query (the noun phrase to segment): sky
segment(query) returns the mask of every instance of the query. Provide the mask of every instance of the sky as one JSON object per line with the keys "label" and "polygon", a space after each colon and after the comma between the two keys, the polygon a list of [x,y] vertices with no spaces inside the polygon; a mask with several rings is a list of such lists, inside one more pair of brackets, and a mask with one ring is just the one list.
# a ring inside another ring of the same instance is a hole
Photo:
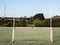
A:
{"label": "sky", "polygon": [[[33,16],[38,13],[43,13],[45,18],[49,18],[57,15],[60,15],[60,7],[59,3],[60,5],[60,0],[6,0],[6,17],[22,17],[26,16],[29,17]],[[4,0],[0,0],[0,17],[4,17]]]}

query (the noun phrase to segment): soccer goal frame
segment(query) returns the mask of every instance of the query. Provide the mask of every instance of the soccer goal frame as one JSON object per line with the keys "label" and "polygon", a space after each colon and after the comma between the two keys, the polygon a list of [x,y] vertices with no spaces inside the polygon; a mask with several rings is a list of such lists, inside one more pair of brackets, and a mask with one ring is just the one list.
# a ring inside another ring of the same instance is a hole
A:
{"label": "soccer goal frame", "polygon": [[[52,24],[52,17],[50,20],[50,37],[52,43],[53,41],[53,35]],[[14,36],[15,24],[15,17],[13,17],[13,23],[12,34],[12,43],[14,40]],[[4,17],[6,17],[6,0],[4,0]]]}

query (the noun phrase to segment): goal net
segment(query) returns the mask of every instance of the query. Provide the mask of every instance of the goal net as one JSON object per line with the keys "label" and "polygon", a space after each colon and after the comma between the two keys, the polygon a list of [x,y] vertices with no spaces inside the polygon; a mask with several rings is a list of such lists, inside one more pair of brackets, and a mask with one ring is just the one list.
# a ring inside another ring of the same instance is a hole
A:
{"label": "goal net", "polygon": [[28,42],[51,42],[50,32],[50,28],[46,27],[33,27],[35,28],[29,27],[15,27],[14,34],[14,39],[15,41]]}

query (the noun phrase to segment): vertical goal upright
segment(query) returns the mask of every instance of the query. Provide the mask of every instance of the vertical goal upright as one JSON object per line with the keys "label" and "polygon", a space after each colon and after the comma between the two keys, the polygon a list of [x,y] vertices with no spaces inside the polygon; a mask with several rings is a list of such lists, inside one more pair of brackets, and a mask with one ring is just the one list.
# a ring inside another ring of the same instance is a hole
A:
{"label": "vertical goal upright", "polygon": [[13,18],[13,25],[12,36],[12,43],[14,40],[14,36],[15,24],[15,18]]}
{"label": "vertical goal upright", "polygon": [[4,17],[6,17],[6,0],[4,0]]}
{"label": "vertical goal upright", "polygon": [[50,18],[50,39],[53,44],[53,35],[52,24],[52,18]]}

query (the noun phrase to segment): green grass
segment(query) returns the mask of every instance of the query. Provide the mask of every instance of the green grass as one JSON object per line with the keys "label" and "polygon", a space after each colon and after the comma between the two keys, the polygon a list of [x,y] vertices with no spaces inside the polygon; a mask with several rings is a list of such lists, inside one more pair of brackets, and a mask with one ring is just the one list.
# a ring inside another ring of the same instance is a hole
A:
{"label": "green grass", "polygon": [[56,42],[60,43],[60,27],[51,28],[53,29],[53,34],[54,42]]}
{"label": "green grass", "polygon": [[0,27],[0,41],[10,41],[12,36],[12,27]]}
{"label": "green grass", "polygon": [[[60,45],[60,28],[57,27],[57,28],[55,28],[54,27],[52,28],[53,29],[53,39],[54,39],[54,43],[49,43],[50,40],[50,38],[49,38],[49,33],[51,32],[49,31],[50,29],[48,28],[41,27],[41,28],[23,28],[21,27],[21,28],[17,27],[15,28],[15,42],[11,42],[12,39],[11,39],[12,38],[12,27],[0,27],[0,45]],[[35,41],[33,43],[22,43],[22,38],[24,42],[26,40],[27,41],[28,40],[28,41]],[[44,42],[44,43],[36,43],[37,40],[39,42],[41,39],[42,41],[48,41],[48,43],[46,43]],[[26,31],[26,29],[29,29]],[[43,31],[44,33],[42,33]],[[26,39],[28,39],[26,40]],[[42,36],[43,35],[43,36]],[[21,40],[21,41],[20,41]]]}
{"label": "green grass", "polygon": [[24,43],[12,42],[14,43],[10,42],[0,42],[0,45],[60,45],[60,43]]}

